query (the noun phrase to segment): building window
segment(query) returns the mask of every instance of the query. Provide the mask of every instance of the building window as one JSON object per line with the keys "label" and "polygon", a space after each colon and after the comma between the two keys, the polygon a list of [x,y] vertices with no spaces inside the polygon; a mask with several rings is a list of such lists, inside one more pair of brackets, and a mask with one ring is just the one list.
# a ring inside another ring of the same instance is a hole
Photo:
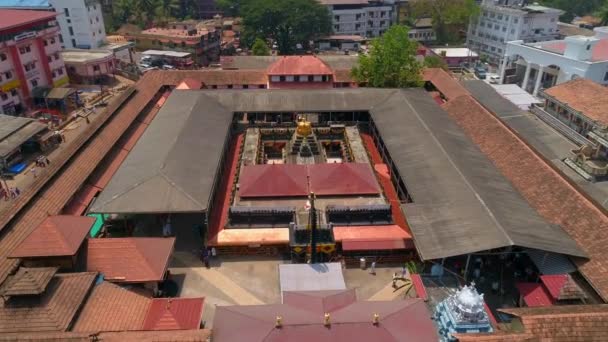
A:
{"label": "building window", "polygon": [[250,87],[247,85],[243,85],[243,89],[247,89]]}
{"label": "building window", "polygon": [[334,29],[335,31],[339,31],[339,25],[334,25]]}
{"label": "building window", "polygon": [[259,90],[260,89],[264,89],[265,87],[265,85],[258,85]]}
{"label": "building window", "polygon": [[36,87],[38,86],[38,82],[35,78],[34,80],[31,80],[31,83],[32,87]]}
{"label": "building window", "polygon": [[69,28],[68,26],[69,33],[72,37],[74,34],[73,28],[70,26]]}
{"label": "building window", "polygon": [[285,82],[286,78],[285,76],[280,76],[279,78],[280,82]]}
{"label": "building window", "polygon": [[71,39],[72,45],[74,47],[76,47],[77,43],[76,45],[76,40],[75,39]]}
{"label": "building window", "polygon": [[48,46],[48,41],[46,40],[44,40],[43,43],[45,47]]}
{"label": "building window", "polygon": [[516,23],[518,23],[518,18],[514,18],[513,22]]}
{"label": "building window", "polygon": [[12,77],[12,75],[11,71],[7,71],[6,73],[5,71],[5,78],[7,79],[11,79]]}
{"label": "building window", "polygon": [[515,29],[511,29],[511,34],[515,34]]}
{"label": "building window", "polygon": [[340,17],[341,16],[337,15],[335,16],[334,17],[335,22],[336,21],[340,21]]}
{"label": "building window", "polygon": [[2,92],[1,94],[0,92],[0,98],[2,101],[6,101],[8,99],[8,95],[6,93]]}
{"label": "building window", "polygon": [[300,80],[300,76],[299,75],[295,75],[294,77],[294,81],[299,82]]}
{"label": "building window", "polygon": [[311,82],[315,81],[314,80],[314,76],[313,75],[309,75],[308,77],[308,81]]}
{"label": "building window", "polygon": [[18,94],[17,90],[16,89],[12,89],[11,91],[11,95],[13,96],[17,96]]}
{"label": "building window", "polygon": [[60,43],[63,43],[63,38],[61,34],[59,34],[59,37],[58,35]]}
{"label": "building window", "polygon": [[96,17],[96,22],[99,23],[99,17]]}
{"label": "building window", "polygon": [[54,58],[57,60],[60,59],[60,56],[58,52],[54,54]]}
{"label": "building window", "polygon": [[231,84],[226,87],[229,89],[233,89],[233,85]]}
{"label": "building window", "polygon": [[64,8],[64,13],[66,17],[69,17],[70,16],[69,11],[69,9],[68,8]]}
{"label": "building window", "polygon": [[23,54],[31,52],[31,48],[28,44],[27,46],[23,46],[19,48],[20,54]]}
{"label": "building window", "polygon": [[606,72],[603,79],[604,81],[608,81],[608,72]]}
{"label": "building window", "polygon": [[63,72],[64,74],[63,68],[61,68],[57,69],[58,76],[59,75],[63,75]]}
{"label": "building window", "polygon": [[55,44],[56,40],[55,42],[55,38],[51,38],[50,40],[50,44]]}
{"label": "building window", "polygon": [[55,78],[56,77],[56,73],[53,71],[51,72],[52,78]]}
{"label": "building window", "polygon": [[94,65],[93,67],[93,71],[100,71],[100,66],[98,65]]}
{"label": "building window", "polygon": [[4,61],[7,60],[7,55],[4,53],[0,53],[0,61]]}
{"label": "building window", "polygon": [[51,56],[47,56],[47,59],[49,63],[51,63],[53,59],[52,58]]}
{"label": "building window", "polygon": [[90,23],[92,26],[93,22],[92,18],[90,18],[90,19]]}

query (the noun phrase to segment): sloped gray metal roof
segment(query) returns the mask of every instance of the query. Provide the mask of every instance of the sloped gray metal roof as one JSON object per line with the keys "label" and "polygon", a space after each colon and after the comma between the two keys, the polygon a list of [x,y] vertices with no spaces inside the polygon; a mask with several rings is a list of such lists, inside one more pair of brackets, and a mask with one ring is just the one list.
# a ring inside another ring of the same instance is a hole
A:
{"label": "sloped gray metal roof", "polygon": [[576,256],[585,256],[576,244],[560,227],[546,223],[447,114],[421,89],[345,89],[327,90],[268,90],[174,91],[157,116],[93,206],[91,211],[109,213],[199,212],[207,209],[234,112],[268,112],[369,111],[394,164],[414,202],[401,205],[414,236],[416,246],[423,259],[434,259],[514,245]]}
{"label": "sloped gray metal roof", "polygon": [[191,91],[174,91],[140,139],[107,186],[94,203],[90,211],[104,213],[157,213],[180,212],[201,212],[206,210],[232,117],[232,113],[221,106],[213,99]]}
{"label": "sloped gray metal roof", "polygon": [[0,114],[0,157],[6,157],[12,152],[33,136],[47,128],[46,125],[36,120],[28,118],[11,116],[2,114]]}

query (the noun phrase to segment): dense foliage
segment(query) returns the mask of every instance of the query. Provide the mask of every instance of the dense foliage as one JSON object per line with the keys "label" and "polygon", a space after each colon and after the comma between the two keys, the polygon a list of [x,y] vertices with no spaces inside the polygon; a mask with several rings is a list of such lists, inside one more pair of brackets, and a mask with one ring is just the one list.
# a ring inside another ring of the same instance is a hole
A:
{"label": "dense foliage", "polygon": [[365,84],[370,87],[392,88],[411,87],[417,87],[422,85],[422,80],[421,76],[422,66],[416,59],[417,42],[409,40],[408,35],[408,28],[400,25],[394,25],[387,30],[382,36],[371,41],[369,54],[363,54],[359,56],[358,66],[352,69],[352,75],[357,82]]}
{"label": "dense foliage", "polygon": [[243,20],[243,27],[242,42],[246,45],[252,44],[255,38],[272,39],[277,46],[279,53],[283,55],[295,53],[297,43],[308,49],[310,41],[331,33],[331,19],[327,7],[322,5],[316,0],[246,0],[240,2],[240,14]]}
{"label": "dense foliage", "polygon": [[118,28],[123,24],[135,24],[143,28],[147,25],[163,25],[172,20],[180,20],[193,19],[197,18],[198,10],[197,0],[113,0],[113,17],[110,22],[112,27],[106,27],[107,31],[111,32]]}
{"label": "dense foliage", "polygon": [[270,50],[268,46],[264,40],[260,38],[256,38],[252,47],[252,54],[256,56],[266,56],[270,55]]}
{"label": "dense foliage", "polygon": [[423,63],[425,67],[430,68],[440,68],[446,70],[448,70],[448,66],[444,59],[439,56],[433,55],[429,55],[431,56],[426,56]]}
{"label": "dense foliage", "polygon": [[455,42],[460,40],[459,34],[459,30],[467,29],[469,21],[472,17],[476,17],[479,13],[479,7],[474,0],[420,0],[413,3],[412,14],[414,18],[431,17],[436,34],[438,43],[442,43]]}
{"label": "dense foliage", "polygon": [[540,3],[545,6],[550,7],[561,9],[566,12],[560,18],[561,21],[570,23],[574,17],[579,16],[592,15],[596,13],[602,6],[608,2],[605,0],[541,0]]}

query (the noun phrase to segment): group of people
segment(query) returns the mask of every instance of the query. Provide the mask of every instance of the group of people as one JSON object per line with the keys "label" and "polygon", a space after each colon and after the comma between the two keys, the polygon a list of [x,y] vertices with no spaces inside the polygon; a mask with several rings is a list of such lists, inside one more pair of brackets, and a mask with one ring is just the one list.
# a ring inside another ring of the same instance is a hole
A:
{"label": "group of people", "polygon": [[43,168],[50,165],[50,160],[45,156],[39,156],[35,161],[35,165],[32,166],[30,170],[30,173],[34,176],[32,177],[37,178],[37,167],[43,167]]}
{"label": "group of people", "polygon": [[2,197],[7,201],[11,199],[13,199],[19,196],[21,192],[19,188],[15,187],[11,187],[7,189],[3,188],[5,187],[0,187],[0,197]]}

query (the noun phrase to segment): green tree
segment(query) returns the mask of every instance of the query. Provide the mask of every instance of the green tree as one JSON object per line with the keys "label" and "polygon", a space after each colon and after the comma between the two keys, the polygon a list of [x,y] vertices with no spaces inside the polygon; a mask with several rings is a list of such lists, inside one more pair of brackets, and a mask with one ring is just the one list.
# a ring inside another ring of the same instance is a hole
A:
{"label": "green tree", "polygon": [[458,30],[467,28],[470,18],[475,17],[479,14],[479,7],[474,0],[419,0],[413,4],[413,10],[414,16],[418,18],[423,17],[431,17],[433,21],[433,26],[436,32],[438,43],[444,43],[459,41]]}
{"label": "green tree", "polygon": [[434,55],[429,55],[431,56],[426,56],[423,63],[424,67],[429,68],[440,68],[446,70],[448,70],[448,66],[444,59],[442,57]]}
{"label": "green tree", "polygon": [[256,38],[254,43],[252,47],[252,54],[256,56],[266,56],[270,55],[270,50],[268,46],[264,40],[260,38]]}
{"label": "green tree", "polygon": [[112,10],[113,8],[113,12],[114,22],[122,24],[132,22],[136,9],[136,5],[135,0],[114,0]]}
{"label": "green tree", "polygon": [[331,33],[331,21],[328,9],[316,0],[250,0],[241,3],[241,15],[243,19],[243,31],[242,40],[247,45],[251,44],[256,37],[269,38],[276,42],[280,54],[284,55],[293,53],[296,45],[301,43],[304,47],[309,48],[309,41]]}
{"label": "green tree", "polygon": [[597,10],[596,15],[601,21],[601,25],[606,26],[604,25],[608,25],[608,1],[606,1],[606,3],[601,7]]}
{"label": "green tree", "polygon": [[216,0],[216,4],[224,13],[224,15],[233,17],[240,16],[240,11],[242,4],[247,0]]}
{"label": "green tree", "polygon": [[422,85],[422,76],[421,78],[422,65],[416,59],[417,43],[408,39],[408,28],[401,25],[394,25],[387,30],[381,37],[372,39],[369,54],[360,54],[358,61],[358,65],[352,71],[352,75],[357,82],[364,83],[368,86],[372,87],[389,88],[418,87]]}
{"label": "green tree", "polygon": [[564,22],[571,22],[574,17],[578,16],[591,15],[600,10],[600,8],[607,2],[604,0],[578,0],[580,1],[572,0],[541,0],[540,3],[545,6],[560,9],[565,12],[561,17],[560,15],[560,20]]}
{"label": "green tree", "polygon": [[179,14],[182,4],[182,0],[155,0],[153,4],[155,8],[155,22],[159,23],[160,22],[164,23],[169,21],[173,19],[176,19]]}

